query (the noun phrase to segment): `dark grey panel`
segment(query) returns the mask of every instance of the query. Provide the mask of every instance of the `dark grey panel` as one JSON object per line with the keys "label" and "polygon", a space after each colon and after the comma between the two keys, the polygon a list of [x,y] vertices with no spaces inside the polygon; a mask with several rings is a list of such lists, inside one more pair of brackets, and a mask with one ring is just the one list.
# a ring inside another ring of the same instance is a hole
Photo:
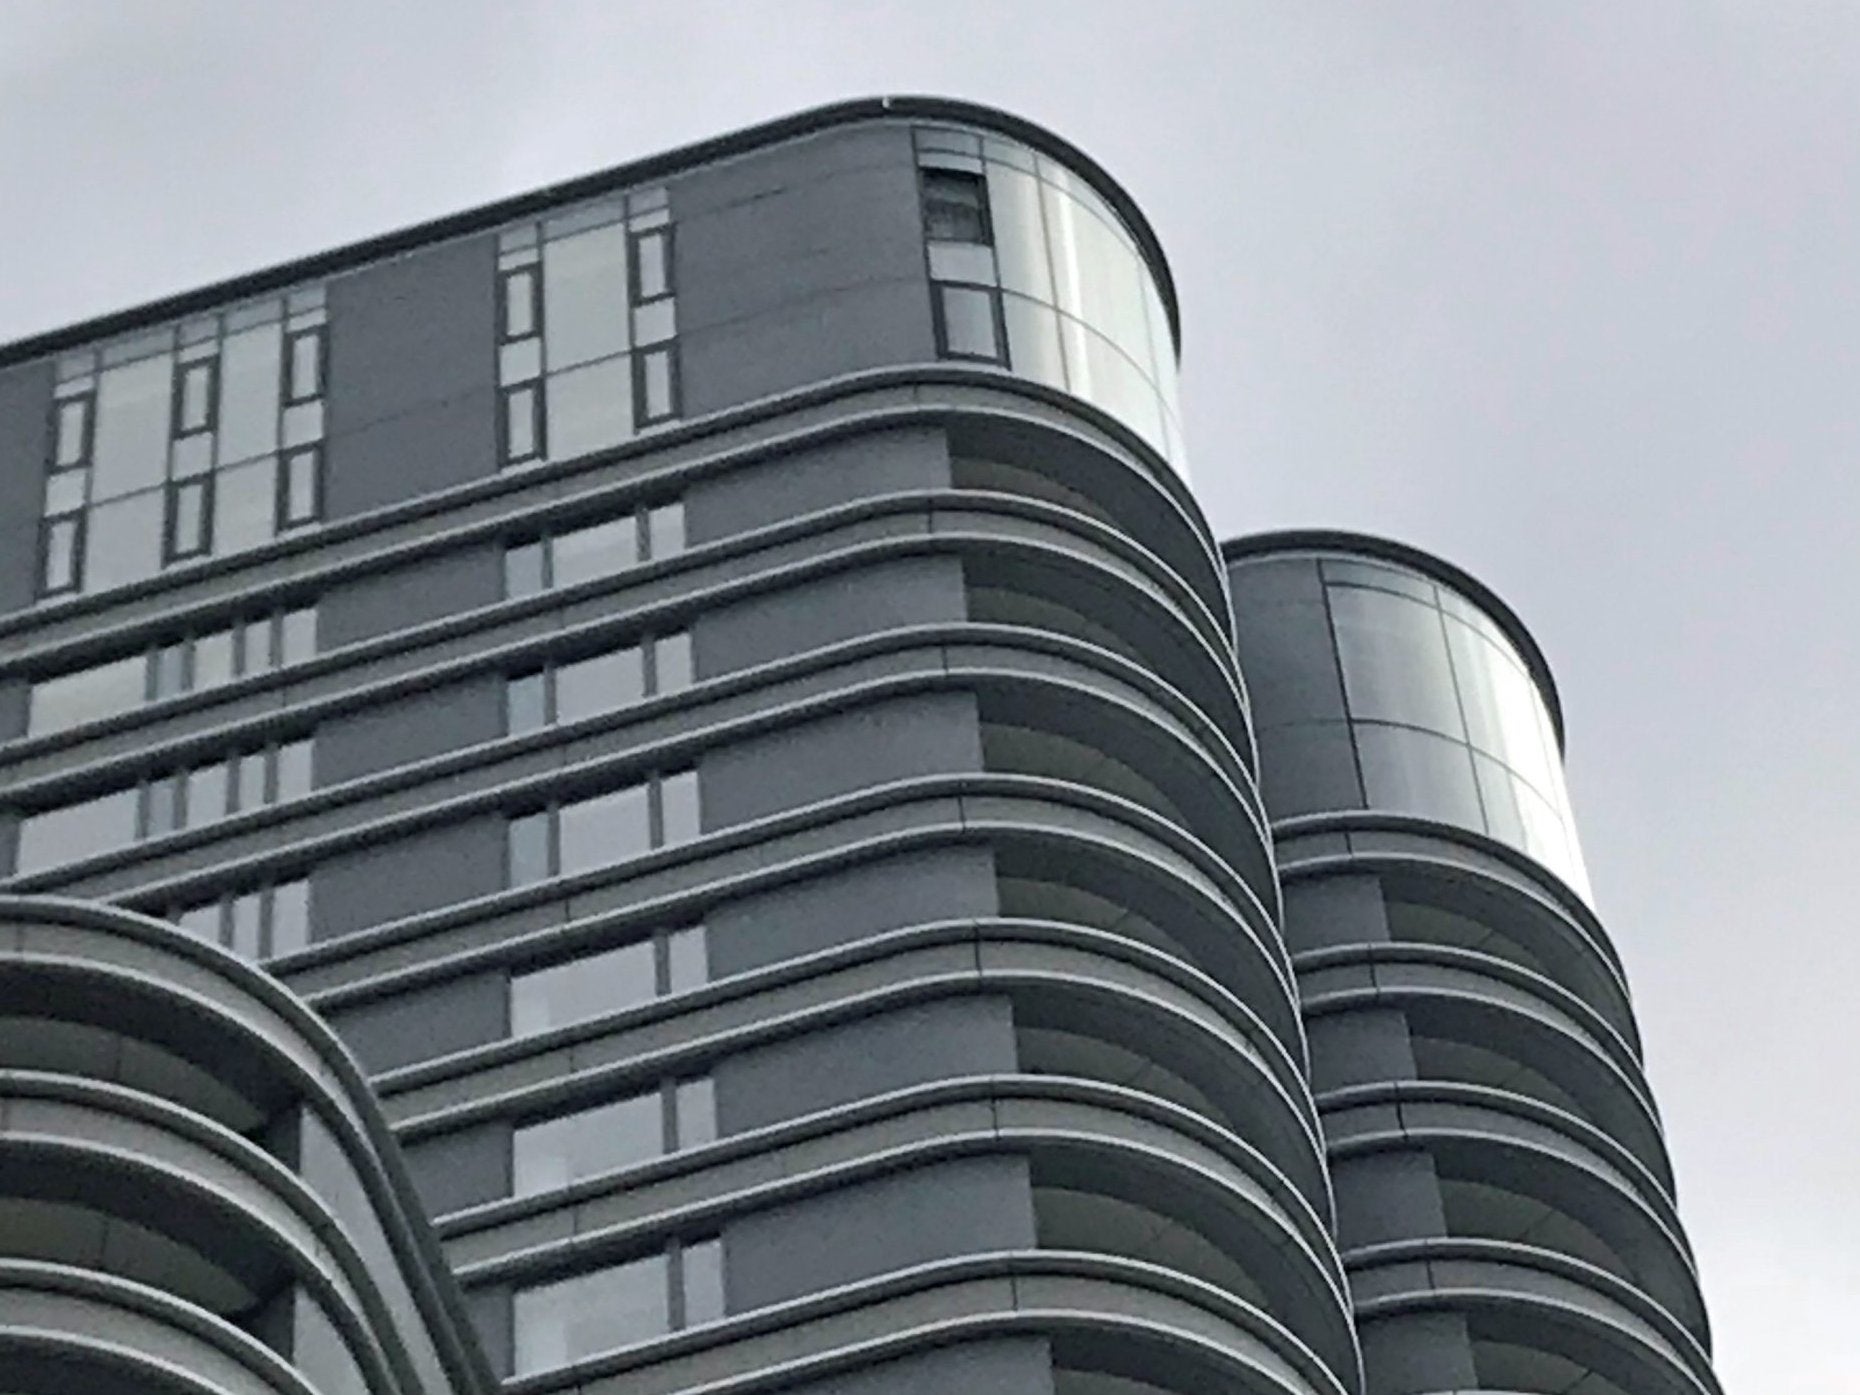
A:
{"label": "dark grey panel", "polygon": [[1440,1191],[1432,1157],[1421,1149],[1404,1149],[1343,1158],[1331,1164],[1337,1217],[1337,1242],[1342,1249],[1425,1236],[1445,1236],[1447,1231]]}
{"label": "dark grey panel", "polygon": [[1262,794],[1270,819],[1280,820],[1308,813],[1363,807],[1363,798],[1349,726],[1343,722],[1277,727],[1259,732]]}
{"label": "dark grey panel", "polygon": [[312,939],[332,939],[392,920],[468,900],[503,888],[505,877],[505,844],[504,819],[488,814],[341,854],[315,867],[311,875]]}
{"label": "dark grey panel", "polygon": [[29,708],[30,684],[23,679],[0,680],[0,740],[14,739],[25,734]]}
{"label": "dark grey panel", "polygon": [[501,600],[503,584],[501,550],[496,543],[483,543],[344,584],[323,594],[318,607],[319,648],[328,651]]}
{"label": "dark grey panel", "polygon": [[1310,1057],[1310,1079],[1314,1093],[1368,1083],[1415,1078],[1417,1074],[1406,1018],[1399,1010],[1361,1008],[1347,1012],[1320,1014],[1307,1020],[1307,1038]]}
{"label": "dark grey panel", "polygon": [[410,1142],[402,1150],[412,1180],[430,1215],[439,1216],[509,1195],[512,1126],[508,1121],[493,1120],[460,1130]]}
{"label": "dark grey panel", "polygon": [[828,130],[760,149],[678,175],[668,190],[675,223],[686,224],[728,208],[769,197],[798,183],[875,166],[894,168],[912,159],[909,131],[899,125],[869,125],[856,128]]}
{"label": "dark grey panel", "polygon": [[1233,608],[1237,616],[1256,607],[1286,604],[1321,604],[1324,600],[1318,561],[1313,557],[1294,558],[1252,562],[1230,567],[1228,573]]}
{"label": "dark grey panel", "polygon": [[[1044,1340],[1032,1338],[987,1341],[946,1347],[895,1360],[844,1376],[784,1387],[788,1395],[949,1395],[953,1392],[971,1392],[975,1395],[1054,1395],[1050,1353]],[[1133,1386],[1129,1395],[1139,1395]]]}
{"label": "dark grey panel", "polygon": [[432,493],[493,474],[498,466],[495,458],[497,398],[494,388],[475,388],[446,401],[411,409],[401,416],[365,424],[326,443],[325,514],[332,519],[343,518]]}
{"label": "dark grey panel", "polygon": [[509,1375],[513,1365],[513,1311],[509,1288],[503,1284],[488,1288],[472,1290],[466,1294],[466,1308],[482,1349],[492,1370],[500,1375]]}
{"label": "dark grey panel", "polygon": [[1016,1066],[1016,1045],[1010,1004],[1004,999],[975,997],[897,1009],[842,1026],[732,1056],[719,1063],[714,1073],[720,1131],[733,1134],[905,1087],[947,1078],[1012,1071]]}
{"label": "dark grey panel", "polygon": [[[485,234],[434,246],[353,272],[330,283],[327,508],[334,518],[407,499],[437,488],[487,475],[495,471],[495,238]],[[362,429],[391,421],[403,422],[399,430],[366,432]]]}
{"label": "dark grey panel", "polygon": [[368,1072],[381,1072],[505,1038],[508,1030],[508,977],[496,970],[402,991],[326,1014],[327,1020]]}
{"label": "dark grey panel", "polygon": [[1028,1164],[1022,1157],[989,1156],[942,1162],[841,1189],[730,1222],[724,1228],[731,1310],[749,1310],[834,1286],[944,1258],[1033,1247],[1035,1232]]}
{"label": "dark grey panel", "polygon": [[0,867],[6,875],[12,875],[16,868],[18,834],[21,816],[12,811],[0,811]]}
{"label": "dark grey panel", "polygon": [[938,428],[915,427],[876,431],[806,448],[701,480],[684,494],[687,534],[693,544],[731,536],[854,500],[903,491],[948,488],[952,478],[946,434]]}
{"label": "dark grey panel", "polygon": [[1464,1317],[1455,1313],[1403,1313],[1396,1317],[1364,1324],[1359,1331],[1363,1352],[1367,1389],[1374,1392],[1471,1391],[1480,1386]]}
{"label": "dark grey panel", "polygon": [[1244,674],[1256,730],[1292,723],[1341,720],[1346,716],[1341,678],[1331,638],[1328,613],[1322,604],[1272,605],[1241,609],[1235,604],[1236,651]]}
{"label": "dark grey panel", "polygon": [[504,734],[504,677],[500,674],[485,674],[324,722],[317,727],[315,742],[315,779],[320,788],[478,744]]}
{"label": "dark grey panel", "polygon": [[728,902],[709,910],[705,918],[712,974],[725,977],[929,919],[993,915],[999,910],[992,853],[963,846],[884,860],[761,895]]}
{"label": "dark grey panel", "polygon": [[51,359],[20,365],[0,373],[0,614],[24,608],[32,603],[36,590],[39,525],[42,507],[54,371]]}
{"label": "dark grey panel", "polygon": [[713,830],[835,796],[919,775],[979,772],[983,767],[976,701],[971,693],[932,693],[894,699],[770,733],[704,754],[699,763],[706,829]]}
{"label": "dark grey panel", "polygon": [[961,620],[967,616],[961,563],[954,558],[910,558],[857,569],[738,603],[698,617],[691,630],[699,673],[710,677],[812,650],[844,639],[885,633],[901,627]]}
{"label": "dark grey panel", "polygon": [[1292,881],[1284,889],[1283,929],[1287,947],[1293,954],[1334,945],[1388,942],[1390,937],[1379,879],[1361,874]]}

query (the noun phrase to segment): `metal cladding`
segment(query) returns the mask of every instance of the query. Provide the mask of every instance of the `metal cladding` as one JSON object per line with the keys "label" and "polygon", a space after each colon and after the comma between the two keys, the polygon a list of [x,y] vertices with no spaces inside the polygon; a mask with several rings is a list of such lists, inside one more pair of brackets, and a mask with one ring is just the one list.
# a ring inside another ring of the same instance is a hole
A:
{"label": "metal cladding", "polygon": [[1589,1391],[1619,1395],[1715,1392],[1707,1324],[1618,958],[1592,908],[1561,778],[1561,715],[1542,655],[1509,610],[1459,570],[1408,547],[1352,534],[1305,532],[1250,537],[1226,545],[1238,653],[1252,696],[1285,903],[1284,931],[1297,977],[1337,1211],[1337,1238],[1352,1290],[1369,1395],[1438,1390]]}

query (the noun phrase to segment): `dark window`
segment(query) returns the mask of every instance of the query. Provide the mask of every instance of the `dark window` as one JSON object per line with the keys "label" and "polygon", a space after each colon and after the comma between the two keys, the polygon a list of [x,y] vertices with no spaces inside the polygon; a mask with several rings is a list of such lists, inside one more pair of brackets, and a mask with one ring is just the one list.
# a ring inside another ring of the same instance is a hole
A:
{"label": "dark window", "polygon": [[277,513],[276,524],[279,532],[316,520],[321,515],[322,453],[320,444],[312,444],[287,452],[278,481]]}
{"label": "dark window", "polygon": [[285,359],[285,399],[287,403],[303,402],[321,397],[323,389],[325,341],[323,327],[317,327],[293,332],[287,336]]}
{"label": "dark window", "polygon": [[539,458],[544,454],[542,404],[539,383],[529,383],[505,390],[502,395],[502,438],[505,463],[518,463]]}
{"label": "dark window", "polygon": [[538,302],[538,280],[536,266],[525,266],[506,272],[501,276],[501,340],[506,342],[529,337],[539,333],[540,309]]}
{"label": "dark window", "polygon": [[173,411],[176,437],[184,437],[211,430],[214,424],[218,384],[217,360],[208,359],[181,365],[175,382]]}
{"label": "dark window", "polygon": [[992,241],[985,183],[980,173],[925,168],[921,170],[925,234],[928,239],[963,242],[988,243]]}
{"label": "dark window", "polygon": [[170,561],[206,555],[211,549],[211,499],[205,478],[173,482],[168,489],[168,500],[165,554]]}

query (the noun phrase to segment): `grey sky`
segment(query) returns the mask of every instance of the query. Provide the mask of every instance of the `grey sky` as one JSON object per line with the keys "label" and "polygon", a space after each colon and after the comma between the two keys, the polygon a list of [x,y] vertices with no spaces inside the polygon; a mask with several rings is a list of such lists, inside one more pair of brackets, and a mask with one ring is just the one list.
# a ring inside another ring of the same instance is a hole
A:
{"label": "grey sky", "polygon": [[1853,1395],[1860,1358],[1860,1052],[1853,1023],[1860,940],[1850,921],[1860,823],[1860,562],[1860,6],[1844,0],[1353,3],[1271,0],[571,3],[273,4],[0,0],[0,341],[832,99],[907,90],[971,97],[1040,120],[1097,156],[1149,213],[1173,262],[1184,308],[1186,413],[1196,488],[1221,533],[1318,522],[1388,533],[1444,553],[1508,597],[1542,641],[1565,692],[1573,796],[1603,912],[1627,962],[1731,1394]]}

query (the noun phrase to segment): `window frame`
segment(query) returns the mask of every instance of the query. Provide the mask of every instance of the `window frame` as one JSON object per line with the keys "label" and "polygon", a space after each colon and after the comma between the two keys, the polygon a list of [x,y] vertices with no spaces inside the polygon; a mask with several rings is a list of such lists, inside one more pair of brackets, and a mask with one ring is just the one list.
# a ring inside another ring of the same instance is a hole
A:
{"label": "window frame", "polygon": [[[217,424],[220,392],[220,364],[217,351],[211,355],[175,363],[171,391],[171,437],[176,441],[214,433]],[[187,397],[187,385],[190,375],[201,370],[206,374],[206,398],[203,418],[198,425],[188,425],[184,413]]]}
{"label": "window frame", "polygon": [[[282,381],[280,401],[281,409],[322,400],[327,380],[327,322],[295,328],[285,328],[283,335],[281,366]],[[315,382],[314,391],[302,392],[296,380],[297,344],[307,339],[314,343]]]}
{"label": "window frame", "polygon": [[[497,343],[501,346],[543,336],[543,307],[541,291],[541,266],[539,260],[500,269],[498,273]],[[512,331],[510,309],[517,299],[512,293],[512,283],[520,276],[527,284],[527,294],[522,298],[528,302],[529,328],[521,332]]]}
{"label": "window frame", "polygon": [[[920,200],[920,221],[925,242],[939,241],[994,246],[994,230],[986,175],[984,171],[920,163],[918,167]],[[977,196],[973,206],[979,221],[979,236],[961,237],[938,231],[932,222],[932,209],[940,204],[948,205],[949,201],[936,199],[933,186],[942,181],[957,182],[974,189]]]}
{"label": "window frame", "polygon": [[[279,450],[275,489],[274,512],[274,532],[279,535],[322,521],[324,502],[324,464],[323,441],[317,440]],[[290,506],[292,497],[291,478],[293,462],[306,456],[310,459],[311,490],[311,511],[302,517],[293,517]]]}
{"label": "window frame", "polygon": [[[163,539],[162,552],[164,565],[208,557],[213,554],[215,500],[219,490],[207,487],[217,478],[214,472],[185,478],[168,480],[165,487]],[[184,550],[179,546],[178,531],[180,512],[179,501],[182,494],[196,491],[201,499],[199,517],[199,541],[196,547]]]}
{"label": "window frame", "polygon": [[[950,361],[984,363],[1010,368],[1009,351],[1002,295],[998,287],[973,282],[941,281],[931,280],[932,304],[935,337],[939,357]],[[952,290],[981,293],[987,299],[997,351],[994,356],[955,350],[950,347],[945,294]]]}
{"label": "window frame", "polygon": [[[676,336],[631,353],[633,411],[636,430],[677,419],[681,413],[680,377],[676,349]],[[649,412],[646,377],[648,359],[662,359],[666,365],[667,381],[667,403],[663,412]]]}
{"label": "window frame", "polygon": [[[546,417],[544,398],[547,374],[529,381],[500,388],[498,408],[498,444],[500,469],[547,460]],[[514,401],[520,394],[528,397],[532,449],[526,455],[513,454],[510,428]]]}
{"label": "window frame", "polygon": [[[78,594],[84,590],[84,556],[87,539],[89,508],[41,519],[37,575],[39,597],[46,598]],[[52,537],[54,530],[67,525],[71,528],[69,563],[64,580],[55,584],[49,574],[52,557]]]}

